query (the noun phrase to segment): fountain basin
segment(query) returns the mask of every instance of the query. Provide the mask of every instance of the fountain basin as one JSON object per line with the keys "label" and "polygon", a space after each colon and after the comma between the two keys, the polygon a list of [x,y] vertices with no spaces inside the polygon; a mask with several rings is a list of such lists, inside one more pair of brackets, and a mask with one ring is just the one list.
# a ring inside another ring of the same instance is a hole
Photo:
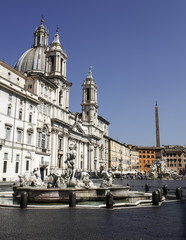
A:
{"label": "fountain basin", "polygon": [[29,202],[42,203],[57,203],[59,202],[64,203],[69,201],[69,196],[72,191],[76,193],[76,201],[80,202],[83,201],[100,201],[105,200],[105,197],[108,191],[110,191],[115,199],[121,199],[127,197],[129,194],[130,186],[117,186],[100,188],[91,188],[87,189],[79,188],[52,188],[32,187],[27,186],[25,187],[14,186],[13,188],[14,194],[13,193],[14,198],[19,200],[23,192],[27,192],[28,194],[28,200]]}

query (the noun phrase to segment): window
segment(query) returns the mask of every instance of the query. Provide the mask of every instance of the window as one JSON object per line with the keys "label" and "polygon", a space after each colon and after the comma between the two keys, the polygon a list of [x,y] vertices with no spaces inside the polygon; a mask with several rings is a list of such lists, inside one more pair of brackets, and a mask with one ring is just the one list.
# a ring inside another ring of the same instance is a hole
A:
{"label": "window", "polygon": [[42,133],[38,132],[38,146],[40,149],[41,145],[41,134]]}
{"label": "window", "polygon": [[16,161],[19,161],[20,155],[18,154],[16,154]]}
{"label": "window", "polygon": [[151,157],[152,158],[154,158],[153,154]]}
{"label": "window", "polygon": [[147,158],[150,158],[149,154],[148,156],[147,154]]}
{"label": "window", "polygon": [[20,99],[20,105],[23,105],[23,101],[24,100]]}
{"label": "window", "polygon": [[141,158],[141,155],[138,156]]}
{"label": "window", "polygon": [[19,162],[16,162],[15,169],[15,173],[18,173],[19,171]]}
{"label": "window", "polygon": [[30,113],[29,116],[29,123],[32,123],[32,113]]}
{"label": "window", "polygon": [[48,106],[48,116],[50,116],[51,110],[51,106],[49,104]]}
{"label": "window", "polygon": [[19,113],[19,120],[22,120],[22,110],[20,110]]}
{"label": "window", "polygon": [[182,164],[179,163],[179,167],[182,167]]}
{"label": "window", "polygon": [[62,150],[62,138],[60,136],[59,141],[58,149],[61,150]]}
{"label": "window", "polygon": [[17,132],[17,142],[20,143],[21,143],[22,133],[21,129],[20,131],[19,129]]}
{"label": "window", "polygon": [[8,153],[4,153],[4,159],[7,160],[8,160]]}
{"label": "window", "polygon": [[60,90],[59,95],[59,104],[62,104],[62,90]]}
{"label": "window", "polygon": [[41,104],[37,107],[39,107],[39,111],[41,114],[42,110],[42,104]]}
{"label": "window", "polygon": [[7,113],[8,116],[11,116],[11,106],[8,106]]}
{"label": "window", "polygon": [[31,133],[27,133],[27,144],[31,145],[31,140],[32,134]]}
{"label": "window", "polygon": [[32,89],[32,85],[30,83],[28,86],[28,89]]}
{"label": "window", "polygon": [[10,139],[10,129],[11,131],[10,127],[6,127],[6,131],[5,135],[6,134],[5,138],[8,142]]}
{"label": "window", "polygon": [[43,113],[46,114],[46,104],[43,104]]}
{"label": "window", "polygon": [[90,89],[88,88],[86,89],[87,95],[87,101],[91,100],[90,99]]}
{"label": "window", "polygon": [[51,56],[51,72],[54,72],[55,70],[54,62],[54,58],[55,57]]}
{"label": "window", "polygon": [[26,163],[26,171],[29,171],[29,160],[27,160]]}
{"label": "window", "polygon": [[46,150],[47,147],[48,149],[48,143],[47,134],[46,136],[47,131],[45,127],[44,127],[42,131],[42,137],[41,135],[42,139],[41,137],[41,143],[42,151],[45,152]]}
{"label": "window", "polygon": [[145,155],[143,155],[143,158],[145,158]]}
{"label": "window", "polygon": [[7,161],[4,161],[3,166],[3,173],[6,173],[7,171]]}

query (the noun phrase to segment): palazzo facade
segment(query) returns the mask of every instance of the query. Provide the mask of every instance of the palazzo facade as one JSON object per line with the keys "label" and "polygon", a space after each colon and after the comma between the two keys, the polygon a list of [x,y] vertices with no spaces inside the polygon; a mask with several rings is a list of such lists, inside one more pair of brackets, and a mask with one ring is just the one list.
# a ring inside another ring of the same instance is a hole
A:
{"label": "palazzo facade", "polygon": [[93,78],[91,68],[89,70],[88,76],[84,81],[82,87],[82,111],[73,113],[69,109],[69,96],[71,83],[67,81],[66,74],[66,69],[67,55],[63,49],[59,39],[58,28],[53,41],[49,46],[48,41],[49,34],[43,24],[43,18],[39,27],[35,30],[33,47],[24,53],[13,68],[1,61],[0,62],[0,133],[0,181],[14,181],[21,174],[30,175],[34,168],[39,168],[43,180],[52,172],[64,173],[66,166],[65,162],[70,143],[75,141],[77,153],[76,166],[77,171],[87,171],[93,173],[99,172],[101,165],[108,169],[108,128],[109,122],[102,117],[98,115],[97,90],[97,86]]}

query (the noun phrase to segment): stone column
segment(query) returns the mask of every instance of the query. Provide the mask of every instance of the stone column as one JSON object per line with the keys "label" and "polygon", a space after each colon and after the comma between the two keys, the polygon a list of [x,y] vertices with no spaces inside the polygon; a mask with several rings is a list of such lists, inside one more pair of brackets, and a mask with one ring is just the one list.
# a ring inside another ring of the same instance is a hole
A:
{"label": "stone column", "polygon": [[64,75],[66,78],[66,61],[64,61]]}
{"label": "stone column", "polygon": [[66,168],[66,164],[64,162],[66,161],[67,153],[68,149],[67,151],[67,138],[66,134],[64,134],[63,139],[63,161],[62,166],[64,170]]}
{"label": "stone column", "polygon": [[66,111],[69,107],[69,90],[70,89],[66,88]]}
{"label": "stone column", "polygon": [[65,110],[67,106],[66,97],[67,91],[65,86],[64,88],[64,93],[63,91],[64,95],[63,93],[64,99],[63,97],[64,100],[63,107]]}
{"label": "stone column", "polygon": [[51,138],[52,137],[51,152],[51,162],[50,169],[53,170],[57,167],[58,150],[58,133],[57,129],[52,129],[52,134]]}

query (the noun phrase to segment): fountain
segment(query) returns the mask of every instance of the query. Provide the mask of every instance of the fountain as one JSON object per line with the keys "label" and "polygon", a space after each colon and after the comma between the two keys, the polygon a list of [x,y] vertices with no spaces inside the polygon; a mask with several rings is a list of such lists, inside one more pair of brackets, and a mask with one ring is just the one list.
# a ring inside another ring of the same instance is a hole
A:
{"label": "fountain", "polygon": [[20,199],[22,193],[27,191],[28,197],[28,201],[38,203],[57,203],[59,202],[64,203],[69,201],[69,196],[71,192],[75,192],[77,201],[96,201],[105,200],[105,195],[109,192],[113,195],[115,199],[120,199],[128,196],[130,188],[129,186],[123,186],[113,185],[112,173],[111,169],[102,172],[103,177],[102,181],[100,185],[96,186],[90,178],[90,175],[86,172],[81,172],[81,175],[79,179],[75,176],[76,150],[76,146],[74,142],[72,142],[69,147],[69,153],[67,153],[67,157],[65,162],[67,165],[67,170],[64,176],[60,175],[56,172],[54,172],[49,175],[50,179],[46,186],[43,184],[39,175],[38,169],[34,169],[31,180],[31,184],[27,182],[25,175],[19,177],[19,185],[15,184],[13,188],[14,194],[13,193],[14,199]]}
{"label": "fountain", "polygon": [[166,163],[166,159],[162,158],[164,159],[159,159],[155,160],[152,164],[151,170],[148,173],[149,178],[155,179],[159,177],[160,175],[161,177],[161,178],[165,179],[169,179],[171,177],[171,173],[169,169],[167,168]]}
{"label": "fountain", "polygon": [[[66,159],[65,163],[67,164],[67,170],[65,174],[61,175],[56,172],[52,172],[49,176],[50,178],[48,183],[44,185],[40,178],[38,169],[34,169],[31,177],[31,181],[28,182],[25,175],[19,177],[19,185],[17,182],[13,187],[13,196],[15,200],[18,200],[18,202],[22,202],[22,199],[26,199],[25,201],[33,204],[50,204],[48,203],[62,204],[69,203],[69,206],[74,206],[76,202],[82,206],[88,205],[90,206],[93,202],[101,207],[105,207],[104,201],[109,208],[115,207],[128,206],[135,206],[139,204],[152,204],[154,195],[156,206],[160,198],[160,192],[156,191],[154,194],[146,192],[130,191],[130,186],[114,185],[113,182],[113,175],[111,169],[108,169],[108,171],[102,171],[102,178],[98,184],[94,183],[90,178],[89,173],[85,172],[81,172],[80,176],[81,177],[77,178],[75,173],[76,155],[76,148],[75,143],[71,143],[69,147],[69,152]],[[158,171],[154,164],[154,169]]]}

